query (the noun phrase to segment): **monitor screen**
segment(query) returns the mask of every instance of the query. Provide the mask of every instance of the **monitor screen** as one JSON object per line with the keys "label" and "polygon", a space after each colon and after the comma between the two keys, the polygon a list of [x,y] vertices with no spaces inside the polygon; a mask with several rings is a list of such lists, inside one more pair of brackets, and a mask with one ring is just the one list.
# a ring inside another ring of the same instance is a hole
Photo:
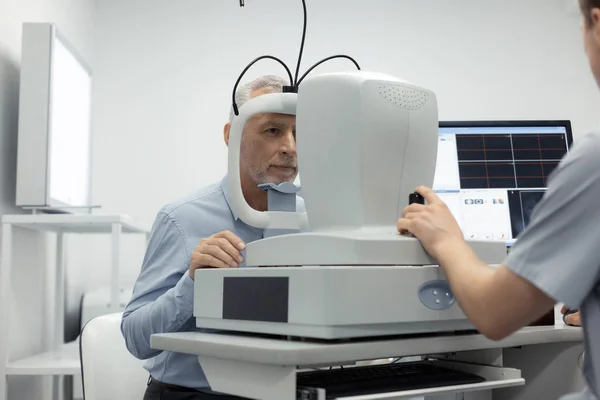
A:
{"label": "monitor screen", "polygon": [[572,133],[569,121],[472,121],[468,122],[440,122],[437,162],[433,188],[449,207],[460,226],[466,239],[503,241],[510,247],[528,223],[534,208],[545,192],[548,178],[572,144]]}
{"label": "monitor screen", "polygon": [[50,112],[50,142],[49,147],[50,155],[49,159],[50,165],[49,193],[51,199],[66,205],[77,206],[84,206],[89,205],[90,169],[91,113],[92,81],[91,74],[86,68],[60,39],[56,38],[54,46],[51,81]]}
{"label": "monitor screen", "polygon": [[92,70],[82,57],[52,23],[23,23],[22,34],[19,97],[19,112],[17,158],[16,204],[24,208],[45,210],[49,212],[90,212],[91,193],[92,137],[91,103],[92,99]]}

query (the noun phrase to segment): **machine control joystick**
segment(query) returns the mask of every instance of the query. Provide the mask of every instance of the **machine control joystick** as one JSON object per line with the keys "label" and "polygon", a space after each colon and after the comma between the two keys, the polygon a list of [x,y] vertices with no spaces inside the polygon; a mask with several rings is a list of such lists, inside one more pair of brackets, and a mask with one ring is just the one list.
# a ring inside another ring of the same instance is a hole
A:
{"label": "machine control joystick", "polygon": [[421,204],[425,204],[425,200],[423,196],[416,192],[414,192],[409,195],[409,205],[415,203]]}

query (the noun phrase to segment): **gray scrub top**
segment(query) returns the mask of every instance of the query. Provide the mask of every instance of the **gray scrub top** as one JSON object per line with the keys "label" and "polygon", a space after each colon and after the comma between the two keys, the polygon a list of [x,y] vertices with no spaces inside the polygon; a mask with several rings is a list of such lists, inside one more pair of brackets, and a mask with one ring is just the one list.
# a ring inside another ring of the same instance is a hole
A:
{"label": "gray scrub top", "polygon": [[600,262],[600,133],[593,133],[585,136],[576,143],[549,177],[547,192],[535,208],[528,226],[520,235],[503,264],[534,285],[558,302],[562,302],[571,307],[580,309],[585,339],[584,375],[588,386],[583,393],[572,394],[562,399],[583,400],[596,399],[600,385],[600,291],[599,284]]}

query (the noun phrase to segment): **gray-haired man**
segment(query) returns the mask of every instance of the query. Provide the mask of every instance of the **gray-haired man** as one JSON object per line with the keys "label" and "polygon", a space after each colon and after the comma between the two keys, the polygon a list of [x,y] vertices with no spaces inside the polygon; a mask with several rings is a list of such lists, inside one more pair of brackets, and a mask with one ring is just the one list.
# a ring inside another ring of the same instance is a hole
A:
{"label": "gray-haired man", "polygon": [[[196,356],[155,350],[150,347],[151,334],[197,330],[193,317],[193,274],[196,269],[207,267],[232,268],[245,266],[242,252],[246,243],[263,238],[263,230],[249,226],[237,218],[230,206],[226,175],[222,181],[202,189],[183,199],[163,207],[157,215],[149,244],[131,300],[124,312],[121,328],[129,351],[137,358],[148,360],[145,366],[151,376],[144,400],[161,399],[195,400],[216,398],[224,400],[232,397],[212,392]],[[297,160],[295,138],[295,116],[279,114],[254,115],[245,126],[240,153],[240,169],[242,190],[249,206],[263,212],[267,207],[267,194],[257,186],[264,183],[293,182],[297,175]],[[240,106],[250,99],[267,93],[280,92],[288,82],[276,76],[263,76],[240,87],[236,94],[236,103]],[[232,116],[224,128],[224,140],[228,145]]]}

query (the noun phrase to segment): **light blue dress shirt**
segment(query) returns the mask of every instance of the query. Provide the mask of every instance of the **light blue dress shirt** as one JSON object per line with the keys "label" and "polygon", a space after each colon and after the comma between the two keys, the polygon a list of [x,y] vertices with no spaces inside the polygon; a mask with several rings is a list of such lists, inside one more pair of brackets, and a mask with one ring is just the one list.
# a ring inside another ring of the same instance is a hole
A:
{"label": "light blue dress shirt", "polygon": [[[193,315],[193,282],[188,272],[191,255],[201,239],[228,229],[247,243],[263,238],[263,229],[252,227],[240,220],[230,208],[226,177],[220,182],[209,186],[186,198],[164,207],[159,211],[152,229],[151,236],[138,279],[135,284],[132,297],[124,311],[121,328],[128,349],[137,358],[147,360],[145,367],[153,378],[165,383],[203,390],[211,390],[196,356],[152,349],[150,345],[151,334],[203,330],[196,327]],[[304,211],[304,204],[298,196],[298,211]],[[239,267],[246,267],[244,262]]]}

